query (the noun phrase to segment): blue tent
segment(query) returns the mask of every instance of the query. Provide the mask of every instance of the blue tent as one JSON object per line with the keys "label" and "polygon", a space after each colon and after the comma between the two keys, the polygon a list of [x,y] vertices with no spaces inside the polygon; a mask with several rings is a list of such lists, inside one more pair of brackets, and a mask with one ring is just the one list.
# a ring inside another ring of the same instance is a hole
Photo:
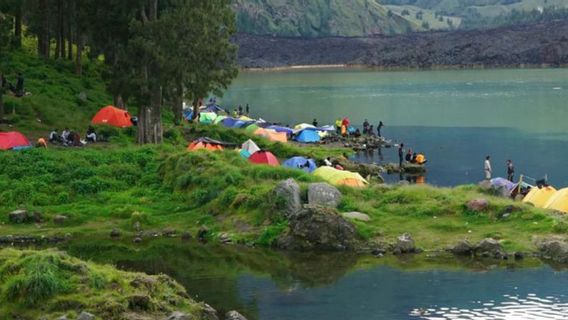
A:
{"label": "blue tent", "polygon": [[222,113],[226,111],[221,107],[217,105],[213,104],[208,104],[206,108],[201,111],[203,112],[207,112]]}
{"label": "blue tent", "polygon": [[274,125],[267,127],[267,129],[271,129],[277,132],[281,133],[285,133],[290,136],[294,133],[294,130],[290,128],[279,126]]}
{"label": "blue tent", "polygon": [[316,163],[313,159],[309,159],[302,157],[293,157],[293,158],[286,160],[283,164],[284,167],[295,169],[299,169],[303,170],[308,173],[311,173],[317,169]]}
{"label": "blue tent", "polygon": [[235,126],[236,125],[240,125],[241,127],[244,122],[240,120],[233,118],[226,118],[221,121],[222,125],[229,128],[234,128]]}
{"label": "blue tent", "polygon": [[183,111],[183,115],[186,120],[192,120],[193,114],[193,110],[191,109],[186,109]]}
{"label": "blue tent", "polygon": [[315,143],[321,141],[321,138],[316,130],[303,130],[296,136],[295,140],[299,142],[306,143]]}

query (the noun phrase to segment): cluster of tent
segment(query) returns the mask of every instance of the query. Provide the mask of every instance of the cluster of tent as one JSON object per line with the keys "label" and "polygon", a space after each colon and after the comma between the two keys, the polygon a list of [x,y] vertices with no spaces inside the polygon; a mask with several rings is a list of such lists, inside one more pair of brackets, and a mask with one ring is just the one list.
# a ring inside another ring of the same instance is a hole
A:
{"label": "cluster of tent", "polygon": [[[304,157],[295,157],[288,159],[281,164],[277,157],[269,151],[263,150],[252,140],[248,140],[240,146],[237,150],[243,158],[254,164],[266,165],[276,167],[281,166],[292,169],[296,169],[311,173],[334,185],[343,185],[355,187],[365,187],[368,183],[360,174],[341,170],[326,166],[318,168],[316,163],[313,159],[309,159]],[[220,151],[224,150],[228,147],[234,147],[236,146],[209,138],[199,138],[191,143],[186,150],[191,151],[205,150],[210,151]]]}
{"label": "cluster of tent", "polygon": [[10,132],[0,132],[0,150],[12,150],[16,151],[19,150],[28,149],[32,147],[32,146],[28,139],[21,133],[16,131]]}
{"label": "cluster of tent", "polygon": [[554,210],[566,213],[568,213],[568,188],[557,190],[551,186],[544,186],[540,187],[535,187],[530,190],[523,200],[523,202],[532,204],[536,207],[541,208]]}
{"label": "cluster of tent", "polygon": [[[271,141],[285,143],[292,139],[298,142],[305,143],[316,143],[320,141],[331,132],[336,131],[333,126],[316,127],[312,125],[303,123],[295,126],[293,129],[288,127],[271,124],[261,119],[256,120],[246,116],[232,117],[225,115],[226,111],[221,107],[215,104],[211,104],[207,106],[202,106],[199,115],[199,122],[203,124],[220,125],[229,128],[245,129],[249,133],[266,138]],[[194,112],[187,108],[184,112],[184,116],[187,120],[191,120]]]}

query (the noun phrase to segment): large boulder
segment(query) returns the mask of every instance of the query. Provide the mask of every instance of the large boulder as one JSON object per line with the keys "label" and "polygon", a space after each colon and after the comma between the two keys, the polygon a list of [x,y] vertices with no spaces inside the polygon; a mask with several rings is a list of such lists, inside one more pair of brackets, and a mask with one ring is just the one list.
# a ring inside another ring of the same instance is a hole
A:
{"label": "large boulder", "polygon": [[419,251],[416,247],[413,239],[410,234],[406,233],[397,238],[397,242],[394,246],[393,251],[394,254],[401,254],[418,253]]}
{"label": "large boulder", "polygon": [[476,255],[484,257],[499,258],[503,257],[505,254],[501,245],[498,241],[492,238],[487,238],[480,241],[476,246],[474,251]]}
{"label": "large boulder", "polygon": [[548,239],[539,243],[538,246],[539,251],[542,258],[562,263],[568,263],[568,242],[560,239]]}
{"label": "large boulder", "polygon": [[238,312],[233,310],[234,311],[231,311],[227,312],[225,316],[225,320],[247,320],[247,318],[242,315]]}
{"label": "large boulder", "polygon": [[486,211],[489,207],[489,201],[486,199],[476,199],[469,201],[466,206],[470,211],[477,212],[482,212]]}
{"label": "large boulder", "polygon": [[284,206],[283,215],[288,218],[294,215],[302,209],[302,203],[300,193],[300,187],[297,182],[293,179],[288,179],[278,184],[274,191],[276,195],[284,200]]}
{"label": "large boulder", "polygon": [[347,219],[357,220],[360,221],[367,222],[371,220],[370,216],[366,214],[358,212],[348,212],[346,213],[341,213],[342,216]]}
{"label": "large boulder", "polygon": [[471,256],[474,252],[475,248],[474,247],[470,242],[466,240],[463,240],[459,242],[454,246],[448,249],[448,251],[449,251],[455,255],[462,256]]}
{"label": "large boulder", "polygon": [[78,315],[77,320],[95,320],[95,316],[92,314],[85,311],[83,311]]}
{"label": "large boulder", "polygon": [[173,312],[164,320],[192,320],[193,318],[193,317],[184,313],[177,311]]}
{"label": "large boulder", "polygon": [[358,238],[356,228],[349,222],[339,215],[335,209],[325,207],[308,205],[295,216],[290,219],[288,232],[280,237],[277,242],[278,247],[283,249],[303,251],[304,250],[326,250],[331,251],[355,249],[358,243]]}
{"label": "large boulder", "polygon": [[218,314],[216,310],[209,305],[208,304],[204,304],[204,307],[201,312],[201,319],[206,320],[219,320]]}
{"label": "large boulder", "polygon": [[9,222],[14,224],[33,223],[41,223],[43,220],[41,213],[37,212],[29,212],[25,210],[16,210],[8,214],[8,218]]}
{"label": "large boulder", "polygon": [[322,206],[334,208],[338,207],[342,199],[342,195],[339,190],[335,187],[329,184],[325,183],[314,183],[309,185],[308,190],[308,201],[309,205],[314,206]]}

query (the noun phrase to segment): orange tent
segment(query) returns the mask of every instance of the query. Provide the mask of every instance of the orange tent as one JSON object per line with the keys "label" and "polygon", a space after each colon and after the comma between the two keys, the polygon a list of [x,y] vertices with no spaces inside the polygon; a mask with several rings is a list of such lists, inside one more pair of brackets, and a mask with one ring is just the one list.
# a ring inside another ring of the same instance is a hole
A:
{"label": "orange tent", "polygon": [[187,149],[189,151],[205,150],[214,151],[220,151],[224,150],[223,146],[199,141],[195,141],[190,144]]}
{"label": "orange tent", "polygon": [[127,111],[117,108],[113,106],[106,106],[97,113],[92,120],[92,125],[108,125],[121,128],[131,127],[133,125],[131,121],[131,115]]}
{"label": "orange tent", "polygon": [[284,132],[275,132],[277,131],[262,128],[258,128],[254,133],[255,135],[264,137],[273,142],[277,142],[286,143],[288,142],[288,138],[286,133]]}

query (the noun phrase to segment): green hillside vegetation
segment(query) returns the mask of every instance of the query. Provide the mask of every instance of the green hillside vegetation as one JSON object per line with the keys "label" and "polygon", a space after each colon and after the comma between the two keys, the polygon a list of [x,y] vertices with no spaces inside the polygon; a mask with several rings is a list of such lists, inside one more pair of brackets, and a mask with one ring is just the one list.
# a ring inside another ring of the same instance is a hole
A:
{"label": "green hillside vegetation", "polygon": [[128,313],[139,312],[153,318],[164,318],[174,311],[182,311],[193,316],[192,319],[202,319],[203,304],[198,304],[189,298],[184,288],[165,275],[156,276],[120,271],[112,267],[83,261],[56,250],[35,251],[25,250],[3,249],[0,254],[0,312],[4,319],[36,319],[47,315],[51,319],[63,315],[73,316],[82,311],[93,313],[102,319],[117,319],[126,317]]}

